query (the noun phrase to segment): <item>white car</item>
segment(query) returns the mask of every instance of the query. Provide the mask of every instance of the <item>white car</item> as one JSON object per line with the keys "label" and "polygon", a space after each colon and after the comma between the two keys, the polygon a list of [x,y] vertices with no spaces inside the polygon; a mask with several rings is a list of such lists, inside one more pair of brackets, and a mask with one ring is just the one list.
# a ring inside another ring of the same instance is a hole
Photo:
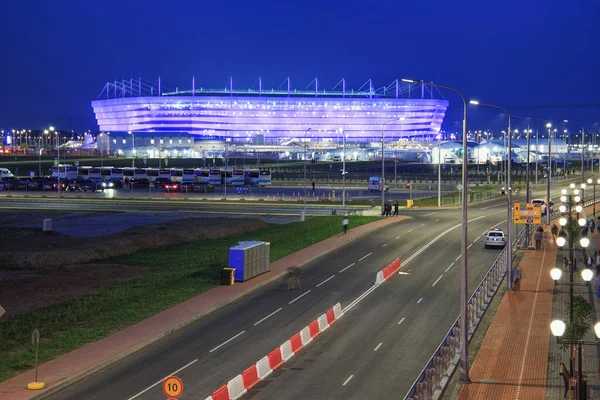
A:
{"label": "white car", "polygon": [[486,235],[485,242],[485,248],[496,247],[504,247],[506,244],[506,240],[504,232],[498,228],[490,229]]}

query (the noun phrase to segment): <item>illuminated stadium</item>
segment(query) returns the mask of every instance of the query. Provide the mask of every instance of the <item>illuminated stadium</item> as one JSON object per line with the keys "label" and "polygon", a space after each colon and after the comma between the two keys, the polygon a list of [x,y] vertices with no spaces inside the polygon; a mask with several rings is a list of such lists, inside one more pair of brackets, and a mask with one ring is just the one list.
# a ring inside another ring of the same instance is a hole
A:
{"label": "illuminated stadium", "polygon": [[375,90],[370,79],[360,90],[346,90],[346,83],[343,79],[333,90],[322,90],[315,78],[309,89],[301,90],[291,89],[289,77],[281,85],[287,85],[287,90],[275,89],[264,90],[260,78],[258,89],[234,89],[231,78],[228,88],[213,90],[195,87],[194,79],[190,90],[166,91],[159,78],[156,82],[133,79],[106,83],[97,100],[91,102],[100,130],[104,132],[116,131],[149,132],[188,132],[194,135],[210,137],[229,137],[236,141],[260,136],[267,142],[302,138],[309,127],[312,140],[339,140],[342,129],[349,141],[375,141],[380,140],[383,129],[386,141],[418,136],[436,136],[439,132],[448,104],[447,100],[434,98],[434,93],[428,88],[396,81],[385,87]]}

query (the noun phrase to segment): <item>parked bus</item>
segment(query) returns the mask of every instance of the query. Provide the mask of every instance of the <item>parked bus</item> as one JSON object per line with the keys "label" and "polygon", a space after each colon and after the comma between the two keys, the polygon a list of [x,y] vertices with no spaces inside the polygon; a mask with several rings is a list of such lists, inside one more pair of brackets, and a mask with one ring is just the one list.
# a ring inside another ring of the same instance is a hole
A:
{"label": "parked bus", "polygon": [[158,177],[163,178],[165,178],[171,180],[171,173],[170,169],[159,169],[159,172]]}
{"label": "parked bus", "polygon": [[102,172],[101,168],[95,167],[89,169],[88,178],[88,179],[93,180],[100,180],[102,179],[101,172]]}
{"label": "parked bus", "polygon": [[[200,183],[207,184],[209,183],[209,169],[203,168],[198,168],[194,170],[195,179],[196,183]],[[220,178],[220,173],[219,175],[219,180]]]}
{"label": "parked bus", "polygon": [[247,185],[258,186],[259,182],[260,172],[258,169],[246,169],[245,172],[245,184]]}
{"label": "parked bus", "polygon": [[271,171],[269,170],[260,170],[260,174],[258,184],[258,186],[270,186],[271,184]]}
{"label": "parked bus", "polygon": [[101,174],[102,180],[106,180],[113,179],[123,180],[123,170],[119,168],[109,167],[101,167]]}
{"label": "parked bus", "polygon": [[159,176],[159,169],[157,168],[147,168],[146,171],[146,176],[151,183],[154,183],[155,179]]}
{"label": "parked bus", "polygon": [[184,169],[182,172],[182,182],[194,182],[195,180],[195,171],[192,169]]}
{"label": "parked bus", "polygon": [[85,179],[89,179],[89,173],[92,168],[91,166],[79,166],[81,167],[77,167],[77,173],[78,177]]}
{"label": "parked bus", "polygon": [[78,169],[76,166],[64,165],[54,165],[51,169],[51,174],[52,178],[57,178],[70,180],[78,178]]}
{"label": "parked bus", "polygon": [[139,179],[140,178],[147,178],[145,169],[134,168],[132,167],[126,167],[122,169],[122,174],[124,182],[125,180],[129,181],[133,178]]}
{"label": "parked bus", "polygon": [[177,168],[171,168],[170,171],[170,177],[171,181],[176,182],[183,182],[183,169]]}
{"label": "parked bus", "polygon": [[230,169],[221,169],[221,182],[223,185],[226,181],[228,185],[235,186],[239,186],[244,185],[244,174],[245,176],[244,170],[238,169],[234,170]]}
{"label": "parked bus", "polygon": [[209,174],[209,179],[208,183],[214,185],[218,185],[222,184],[221,175],[222,177],[221,170],[219,169],[210,169]]}

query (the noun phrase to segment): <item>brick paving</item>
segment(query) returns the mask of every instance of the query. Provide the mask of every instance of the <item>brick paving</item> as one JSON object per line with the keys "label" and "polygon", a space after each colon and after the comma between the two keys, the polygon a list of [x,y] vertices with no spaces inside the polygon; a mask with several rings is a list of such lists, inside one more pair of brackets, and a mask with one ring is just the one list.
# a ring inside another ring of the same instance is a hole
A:
{"label": "brick paving", "polygon": [[69,381],[79,379],[112,363],[188,324],[220,308],[285,275],[289,267],[304,265],[324,254],[343,246],[383,227],[406,220],[406,215],[381,220],[350,229],[346,235],[341,233],[271,263],[271,271],[246,282],[236,283],[232,286],[219,286],[169,309],[98,341],[81,347],[39,367],[39,381],[45,382],[47,389],[38,392],[25,389],[28,383],[34,381],[34,370],[29,371],[0,384],[0,400],[26,400],[38,395],[44,395]]}
{"label": "brick paving", "polygon": [[548,358],[548,348],[550,331],[549,327],[552,316],[552,303],[554,283],[550,276],[550,271],[555,265],[557,252],[553,245],[549,248],[539,251],[527,250],[520,264],[523,272],[523,277],[520,290],[516,292],[507,292],[503,298],[472,365],[470,372],[471,384],[463,385],[459,393],[458,399],[543,399],[545,395]]}

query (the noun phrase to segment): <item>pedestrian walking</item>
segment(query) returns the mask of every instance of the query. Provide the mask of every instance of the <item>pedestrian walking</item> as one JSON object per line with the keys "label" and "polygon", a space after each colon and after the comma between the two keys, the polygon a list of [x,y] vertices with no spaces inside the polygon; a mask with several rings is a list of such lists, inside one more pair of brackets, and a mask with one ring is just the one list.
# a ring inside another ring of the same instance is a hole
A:
{"label": "pedestrian walking", "polygon": [[551,228],[552,238],[553,236],[553,241],[556,242],[557,237],[559,229],[558,228],[556,224],[553,224]]}
{"label": "pedestrian walking", "polygon": [[314,179],[312,182],[312,189],[314,195],[316,185]]}
{"label": "pedestrian walking", "polygon": [[517,265],[513,268],[512,275],[513,290],[517,291],[520,290],[520,285],[523,274],[521,269],[519,265]]}
{"label": "pedestrian walking", "polygon": [[347,229],[349,224],[349,222],[347,218],[344,218],[342,222],[343,230],[345,235],[347,233]]}
{"label": "pedestrian walking", "polygon": [[595,253],[595,263],[597,268],[600,267],[600,249],[597,249]]}
{"label": "pedestrian walking", "polygon": [[291,267],[289,268],[288,269],[288,278],[287,276],[288,285],[287,290],[301,289],[300,280],[300,269],[297,267]]}
{"label": "pedestrian walking", "polygon": [[595,289],[597,300],[598,301],[600,301],[600,272],[597,272],[595,280]]}
{"label": "pedestrian walking", "polygon": [[589,222],[589,225],[591,234],[594,234],[595,228],[595,223],[593,219],[592,218]]}
{"label": "pedestrian walking", "polygon": [[394,204],[394,212],[393,216],[398,216],[399,214],[399,204],[397,200],[396,200]]}
{"label": "pedestrian walking", "polygon": [[535,244],[536,250],[541,250],[541,246],[543,238],[543,232],[544,232],[542,227],[539,227],[536,231],[534,236],[535,240]]}
{"label": "pedestrian walking", "polygon": [[543,239],[542,240],[544,250],[549,250],[551,246],[551,233],[547,231],[543,231],[542,236]]}

